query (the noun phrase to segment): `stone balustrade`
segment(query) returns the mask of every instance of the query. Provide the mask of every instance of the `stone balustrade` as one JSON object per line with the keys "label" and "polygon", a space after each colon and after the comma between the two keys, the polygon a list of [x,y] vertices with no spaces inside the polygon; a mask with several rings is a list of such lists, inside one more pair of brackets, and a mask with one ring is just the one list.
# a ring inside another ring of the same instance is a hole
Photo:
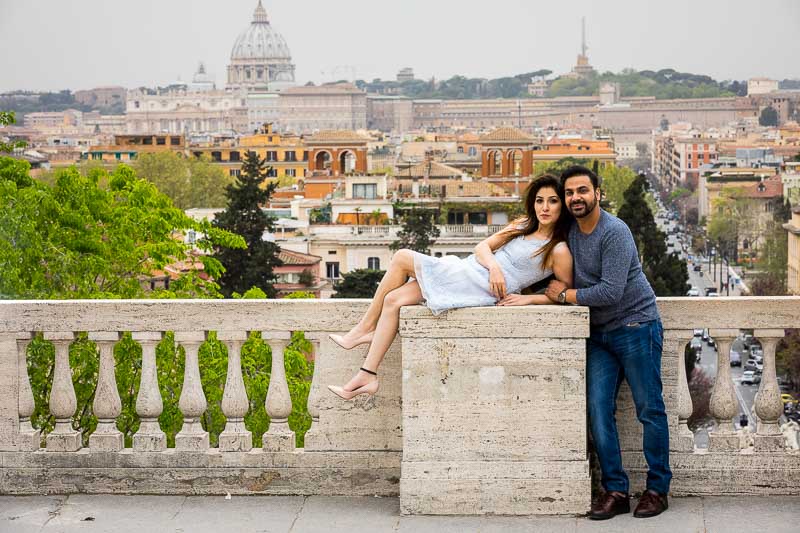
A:
{"label": "stone balustrade", "polygon": [[[401,506],[406,513],[583,513],[590,499],[585,398],[585,336],[589,334],[587,308],[555,306],[456,310],[435,318],[422,306],[403,308],[400,338],[393,344],[380,370],[381,388],[377,396],[346,403],[325,391],[325,385],[344,383],[363,360],[365,346],[346,352],[330,341],[327,334],[346,332],[366,308],[364,300],[140,300],[132,301],[0,301],[0,494],[72,493],[401,495]],[[785,328],[800,328],[800,298],[667,298],[659,300],[665,331],[662,376],[671,434],[673,494],[800,494],[800,455],[787,450],[777,423],[782,411],[775,371],[775,348]],[[719,358],[710,408],[716,423],[708,448],[697,448],[687,424],[692,408],[684,362],[684,347],[698,327],[708,327],[719,345]],[[727,351],[741,328],[752,329],[764,347],[764,371],[754,407],[758,418],[753,447],[744,446],[731,421],[738,412]],[[257,449],[243,420],[251,408],[242,375],[241,350],[249,332],[257,332],[271,348],[272,364],[265,408],[271,421]],[[302,331],[314,347],[315,366],[307,406],[312,422],[300,449],[288,421],[292,408],[283,355],[292,332]],[[70,345],[81,331],[96,345],[99,364],[93,411],[99,421],[85,448],[74,421],[76,399],[69,357]],[[156,347],[168,330],[186,353],[179,404],[184,423],[170,449],[158,420],[165,406],[158,385]],[[227,371],[221,407],[227,422],[215,448],[200,421],[209,405],[202,389],[198,352],[210,331],[228,348]],[[126,331],[142,349],[141,379],[134,407],[141,423],[129,449],[115,423],[122,411],[115,375],[114,346]],[[26,365],[28,344],[38,332],[55,347],[55,361],[48,407],[56,425],[45,437],[30,422],[36,406]],[[641,450],[641,431],[625,384],[619,400],[618,418],[623,455],[635,489],[642,490],[646,468]]]}

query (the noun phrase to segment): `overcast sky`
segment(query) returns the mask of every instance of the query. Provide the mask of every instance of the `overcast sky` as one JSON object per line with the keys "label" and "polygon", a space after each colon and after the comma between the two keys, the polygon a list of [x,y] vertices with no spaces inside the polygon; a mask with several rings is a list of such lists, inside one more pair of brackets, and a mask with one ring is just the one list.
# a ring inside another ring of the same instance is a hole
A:
{"label": "overcast sky", "polygon": [[[418,78],[445,78],[455,74],[490,78],[547,68],[559,74],[570,69],[580,48],[580,16],[586,16],[590,64],[600,70],[675,68],[682,71],[707,74],[721,80],[765,76],[779,79],[800,77],[800,0],[547,0],[337,0],[263,0],[274,28],[284,36],[292,53],[298,82],[351,78],[350,67],[359,79],[393,79],[399,67],[413,67]],[[0,0],[0,90],[29,89],[33,90],[84,89],[103,85],[152,86],[190,79],[199,61],[203,61],[222,87],[233,41],[249,24],[258,0]]]}

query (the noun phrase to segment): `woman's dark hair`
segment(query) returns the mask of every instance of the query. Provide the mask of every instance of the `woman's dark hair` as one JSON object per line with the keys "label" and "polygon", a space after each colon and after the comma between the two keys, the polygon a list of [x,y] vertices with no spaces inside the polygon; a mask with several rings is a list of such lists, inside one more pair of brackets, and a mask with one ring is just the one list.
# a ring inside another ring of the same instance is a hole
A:
{"label": "woman's dark hair", "polygon": [[567,179],[577,176],[588,176],[595,189],[599,187],[600,181],[597,175],[593,171],[586,167],[577,165],[566,168],[560,175],[560,180],[562,187],[563,187]]}
{"label": "woman's dark hair", "polygon": [[535,212],[535,205],[537,193],[544,188],[551,188],[555,191],[561,202],[560,217],[556,220],[551,239],[544,246],[537,251],[534,257],[543,255],[542,263],[545,268],[551,266],[553,249],[561,242],[566,242],[573,218],[565,206],[564,190],[558,177],[550,174],[543,174],[532,181],[525,190],[524,200],[526,212],[526,216],[512,222],[508,227],[501,231],[502,240],[500,246],[504,245],[520,235],[529,235],[537,231],[539,227],[539,222]]}

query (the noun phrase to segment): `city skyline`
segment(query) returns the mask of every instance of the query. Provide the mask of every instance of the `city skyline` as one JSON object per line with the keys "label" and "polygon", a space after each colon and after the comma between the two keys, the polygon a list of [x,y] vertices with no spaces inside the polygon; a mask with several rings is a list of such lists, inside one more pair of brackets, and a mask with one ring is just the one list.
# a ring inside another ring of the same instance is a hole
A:
{"label": "city skyline", "polygon": [[[497,0],[490,5],[477,1],[425,3],[409,0],[395,6],[348,0],[333,3],[303,0],[293,2],[263,1],[273,27],[285,38],[297,68],[297,84],[348,78],[393,79],[400,68],[411,67],[419,79],[446,79],[453,75],[492,78],[549,68],[556,74],[568,73],[580,51],[581,17],[586,16],[589,62],[600,72],[668,68],[725,79],[744,79],[760,76],[781,79],[799,77],[785,58],[800,54],[800,42],[794,36],[800,27],[800,4],[786,0],[765,2],[756,13],[744,1],[711,1],[697,5],[685,0],[643,7],[640,2],[616,1],[599,5],[585,0],[545,8],[518,0]],[[0,43],[7,52],[0,59],[0,91],[82,89],[110,85],[131,87],[167,85],[178,80],[188,81],[201,60],[221,89],[225,83],[225,72],[235,37],[248,26],[258,0],[233,0],[223,12],[211,0],[161,2],[141,0],[133,12],[126,3],[86,0],[76,3],[41,0],[34,3],[5,3],[0,8]],[[740,38],[748,28],[753,38]]]}

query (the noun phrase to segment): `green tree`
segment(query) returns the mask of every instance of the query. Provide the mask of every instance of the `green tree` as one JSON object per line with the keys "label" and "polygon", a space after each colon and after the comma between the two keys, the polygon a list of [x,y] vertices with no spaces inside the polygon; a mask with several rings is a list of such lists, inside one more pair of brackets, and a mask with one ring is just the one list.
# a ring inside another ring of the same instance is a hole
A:
{"label": "green tree", "polygon": [[332,298],[372,298],[379,284],[385,273],[385,271],[369,269],[357,269],[343,274],[342,279],[334,285],[335,293]]}
{"label": "green tree", "polygon": [[141,153],[134,165],[138,175],[151,182],[162,192],[171,198],[175,206],[182,209],[201,207],[223,207],[227,200],[225,195],[226,187],[233,182],[223,168],[214,164],[208,155],[197,158],[186,159],[181,155],[174,152]]}
{"label": "green tree", "polygon": [[643,270],[657,296],[683,296],[689,288],[687,282],[689,277],[686,265],[675,253],[667,254],[665,234],[659,230],[655,222],[651,209],[646,200],[648,185],[645,176],[639,175],[624,193],[624,202],[619,210],[618,215],[628,226],[633,234],[639,252]]}
{"label": "green tree", "polygon": [[[21,148],[25,146],[25,142],[23,141],[10,142],[8,143],[0,141],[0,153],[8,153],[13,152],[16,148]],[[0,111],[0,127],[16,124],[15,113],[12,111],[8,112],[4,111]]]}
{"label": "green tree", "polygon": [[402,221],[402,228],[397,234],[399,239],[391,244],[390,249],[394,251],[405,248],[410,249],[425,254],[429,254],[431,247],[440,234],[440,230],[435,223],[435,213],[431,210],[414,206],[409,210],[405,211],[400,217]]}
{"label": "green tree", "polygon": [[176,236],[190,229],[207,236],[196,243],[199,248],[206,251],[214,247],[243,247],[245,242],[239,237],[188,217],[150,183],[137,177],[132,168],[121,165],[111,174],[97,167],[84,177],[74,167],[58,172],[52,187],[30,178],[28,163],[0,156],[0,295],[6,298],[66,298],[138,297],[144,293],[142,282],[149,279],[154,271],[180,260],[199,260],[210,280],[195,271],[189,272],[168,289],[155,290],[155,296],[211,297],[220,296],[214,279],[222,273],[222,265],[212,256],[192,254],[192,247]]}
{"label": "green tree", "polygon": [[274,231],[272,219],[260,206],[267,204],[275,188],[275,183],[264,184],[267,179],[267,171],[264,160],[259,157],[256,152],[247,151],[241,175],[234,184],[229,185],[226,190],[229,203],[225,211],[218,214],[214,222],[214,226],[242,236],[247,244],[247,250],[224,248],[218,248],[215,253],[215,257],[226,268],[219,280],[221,291],[225,296],[231,296],[234,292],[242,293],[254,287],[260,288],[270,298],[277,296],[273,284],[276,279],[273,268],[281,265],[278,255],[279,249],[275,243],[263,239],[266,232]]}
{"label": "green tree", "polygon": [[778,344],[776,351],[776,369],[778,375],[787,378],[793,390],[797,393],[800,389],[800,330],[796,329],[788,329],[784,338]]}
{"label": "green tree", "polygon": [[769,127],[777,127],[779,122],[778,118],[778,114],[776,110],[771,106],[766,106],[761,112],[759,118],[759,125]]}

